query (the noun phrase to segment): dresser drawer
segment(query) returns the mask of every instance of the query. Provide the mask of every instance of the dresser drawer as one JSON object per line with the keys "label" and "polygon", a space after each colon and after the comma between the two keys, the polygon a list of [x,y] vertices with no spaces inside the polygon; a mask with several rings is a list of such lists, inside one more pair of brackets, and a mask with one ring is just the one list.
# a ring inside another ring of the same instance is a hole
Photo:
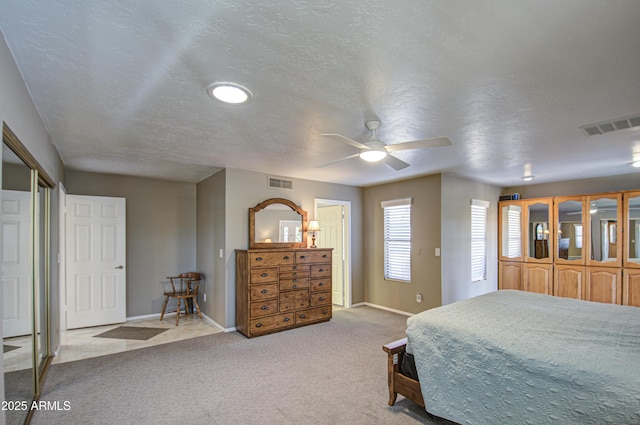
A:
{"label": "dresser drawer", "polygon": [[250,267],[274,266],[283,265],[293,265],[295,256],[293,251],[287,252],[257,252],[250,253],[249,258],[249,263]]}
{"label": "dresser drawer", "polygon": [[307,288],[302,290],[297,290],[293,291],[281,292],[279,297],[280,303],[279,307],[281,313],[299,309],[305,309],[310,307],[310,302],[309,291]]}
{"label": "dresser drawer", "polygon": [[310,268],[310,275],[312,278],[327,277],[331,277],[331,264],[322,264],[318,265],[311,265]]}
{"label": "dresser drawer", "polygon": [[250,270],[250,284],[263,283],[278,282],[278,270],[277,266],[272,268],[258,268]]}
{"label": "dresser drawer", "polygon": [[295,302],[294,291],[288,291],[286,292],[280,292],[279,297],[279,309],[280,313],[291,312],[295,310]]}
{"label": "dresser drawer", "polygon": [[301,264],[324,263],[331,263],[332,258],[332,254],[330,250],[324,250],[320,251],[312,251],[296,252],[296,264]]}
{"label": "dresser drawer", "polygon": [[278,286],[277,282],[272,284],[262,285],[252,285],[250,288],[250,301],[258,301],[276,297],[278,296]]}
{"label": "dresser drawer", "polygon": [[250,322],[250,327],[249,332],[252,334],[262,333],[286,328],[294,325],[294,317],[292,312],[287,314],[282,314],[256,319],[252,319]]}
{"label": "dresser drawer", "polygon": [[311,292],[315,292],[330,291],[332,287],[331,284],[331,278],[323,278],[319,279],[311,279],[311,283],[310,286]]}
{"label": "dresser drawer", "polygon": [[282,278],[280,279],[279,288],[280,291],[284,291],[298,289],[302,289],[309,288],[309,278],[306,277],[302,278],[289,278],[291,279]]}
{"label": "dresser drawer", "polygon": [[267,300],[258,302],[251,302],[250,307],[250,318],[260,317],[268,315],[272,315],[278,313],[278,299]]}
{"label": "dresser drawer", "polygon": [[330,305],[332,300],[332,296],[331,292],[327,291],[328,292],[322,292],[312,293],[311,296],[311,307],[316,307],[326,305]]}
{"label": "dresser drawer", "polygon": [[283,278],[309,277],[310,273],[310,266],[306,265],[299,266],[295,265],[293,266],[280,266],[280,277]]}
{"label": "dresser drawer", "polygon": [[332,314],[331,306],[327,306],[323,307],[319,307],[295,312],[295,324],[298,325],[312,322],[322,320],[327,320],[331,318]]}

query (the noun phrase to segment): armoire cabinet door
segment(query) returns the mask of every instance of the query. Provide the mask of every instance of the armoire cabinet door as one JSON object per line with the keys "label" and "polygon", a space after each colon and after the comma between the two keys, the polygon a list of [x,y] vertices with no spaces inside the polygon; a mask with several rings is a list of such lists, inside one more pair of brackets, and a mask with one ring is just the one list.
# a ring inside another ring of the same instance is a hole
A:
{"label": "armoire cabinet door", "polygon": [[554,294],[555,296],[579,299],[583,299],[585,295],[584,293],[585,275],[585,266],[575,266],[559,265],[555,267],[554,274]]}
{"label": "armoire cabinet door", "polygon": [[622,236],[623,218],[622,193],[607,193],[586,196],[586,211],[587,225],[585,230],[589,232],[588,240],[591,242],[586,245],[586,264],[590,265],[612,267],[619,267],[622,265],[623,249],[623,240]]}
{"label": "armoire cabinet door", "polygon": [[640,191],[629,191],[623,193],[623,221],[625,225],[623,241],[624,258],[623,265],[626,268],[640,268]]}
{"label": "armoire cabinet door", "polygon": [[549,264],[525,263],[523,285],[525,291],[543,294],[552,295],[553,291],[552,285],[553,283],[553,274],[552,272],[553,266]]}
{"label": "armoire cabinet door", "polygon": [[553,198],[538,198],[524,201],[524,235],[525,247],[524,252],[525,262],[553,263],[554,244],[553,227]]}
{"label": "armoire cabinet door", "polygon": [[595,267],[587,267],[586,288],[585,300],[605,303],[622,304],[622,274],[621,269],[617,268]]}
{"label": "armoire cabinet door", "polygon": [[523,261],[523,244],[524,224],[523,201],[519,200],[513,201],[504,201],[499,203],[498,216],[499,214],[499,238],[498,242],[499,256],[499,260],[508,261]]}
{"label": "armoire cabinet door", "polygon": [[499,261],[499,289],[502,290],[510,289],[515,290],[523,290],[523,275],[524,263],[518,262],[513,262]]}
{"label": "armoire cabinet door", "polygon": [[589,242],[588,237],[588,232],[585,228],[586,219],[585,210],[585,197],[581,196],[565,196],[563,197],[556,197],[554,202],[555,224],[554,232],[557,238],[554,260],[556,264],[579,265],[584,265],[586,248]]}
{"label": "armoire cabinet door", "polygon": [[640,307],[640,269],[623,269],[623,304],[626,305]]}

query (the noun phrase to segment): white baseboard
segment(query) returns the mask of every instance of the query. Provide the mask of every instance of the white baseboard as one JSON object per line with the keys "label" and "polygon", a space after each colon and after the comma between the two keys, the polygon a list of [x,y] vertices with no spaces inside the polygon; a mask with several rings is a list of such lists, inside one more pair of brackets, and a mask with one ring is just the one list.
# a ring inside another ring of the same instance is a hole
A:
{"label": "white baseboard", "polygon": [[407,316],[411,316],[415,315],[415,313],[411,313],[383,306],[378,305],[371,303],[366,302],[364,303],[359,303],[359,305],[364,305],[375,308]]}
{"label": "white baseboard", "polygon": [[[235,327],[229,328],[225,328],[208,316],[203,313],[203,319],[213,326],[221,331],[226,333],[235,331],[236,329]],[[153,314],[143,315],[139,316],[127,317],[125,321],[144,320],[159,318],[161,315],[161,313],[155,313]],[[175,311],[165,313],[165,317],[166,316],[176,315]]]}

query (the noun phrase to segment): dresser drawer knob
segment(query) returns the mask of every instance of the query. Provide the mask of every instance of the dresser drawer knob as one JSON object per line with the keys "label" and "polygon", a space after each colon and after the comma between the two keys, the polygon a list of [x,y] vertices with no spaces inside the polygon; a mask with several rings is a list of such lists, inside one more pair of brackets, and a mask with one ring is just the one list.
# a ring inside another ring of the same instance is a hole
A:
{"label": "dresser drawer knob", "polygon": [[306,318],[306,315],[305,314],[301,314],[298,316],[302,319]]}
{"label": "dresser drawer knob", "polygon": [[328,310],[324,310],[323,309],[322,314],[328,314]]}
{"label": "dresser drawer knob", "polygon": [[284,256],[283,259],[285,260],[289,260],[290,257],[288,256]]}
{"label": "dresser drawer knob", "polygon": [[300,259],[304,259],[307,257],[303,255],[302,256],[301,254]]}
{"label": "dresser drawer knob", "polygon": [[263,258],[261,257],[256,257],[255,261],[263,261]]}
{"label": "dresser drawer knob", "polygon": [[266,273],[262,273],[261,276],[262,277],[268,277],[269,275],[269,274],[265,272]]}
{"label": "dresser drawer knob", "polygon": [[264,290],[261,290],[262,295],[263,294],[267,294],[269,291],[266,289],[262,289]]}
{"label": "dresser drawer knob", "polygon": [[322,272],[325,270],[321,268],[317,271]]}
{"label": "dresser drawer knob", "polygon": [[327,258],[327,255],[325,254],[321,257],[326,258]]}
{"label": "dresser drawer knob", "polygon": [[322,295],[320,298],[319,296],[319,301],[324,301],[325,299],[324,295],[323,297]]}
{"label": "dresser drawer knob", "polygon": [[258,328],[259,328],[263,326],[262,323],[256,323],[255,327]]}
{"label": "dresser drawer knob", "polygon": [[291,282],[297,282],[297,279],[295,278],[291,280],[293,281]]}
{"label": "dresser drawer knob", "polygon": [[266,305],[264,305],[259,308],[264,311],[269,309],[270,308]]}
{"label": "dresser drawer knob", "polygon": [[320,286],[324,286],[324,282],[321,282],[317,285]]}
{"label": "dresser drawer knob", "polygon": [[297,289],[299,287],[295,284],[291,287],[293,287],[293,289]]}
{"label": "dresser drawer knob", "polygon": [[283,322],[287,322],[291,320],[290,319],[289,317],[285,317],[283,320]]}

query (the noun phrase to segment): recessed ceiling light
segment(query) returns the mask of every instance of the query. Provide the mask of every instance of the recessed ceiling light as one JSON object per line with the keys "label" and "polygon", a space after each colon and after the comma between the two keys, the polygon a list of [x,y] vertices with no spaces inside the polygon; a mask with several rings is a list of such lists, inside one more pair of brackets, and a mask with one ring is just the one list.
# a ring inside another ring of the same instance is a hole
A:
{"label": "recessed ceiling light", "polygon": [[210,85],[207,90],[210,96],[216,99],[226,103],[239,105],[240,104],[245,104],[251,101],[252,97],[252,93],[245,87],[235,83],[227,82],[222,82],[216,83]]}
{"label": "recessed ceiling light", "polygon": [[521,177],[521,179],[524,181],[531,181],[536,177],[532,175],[526,175]]}

